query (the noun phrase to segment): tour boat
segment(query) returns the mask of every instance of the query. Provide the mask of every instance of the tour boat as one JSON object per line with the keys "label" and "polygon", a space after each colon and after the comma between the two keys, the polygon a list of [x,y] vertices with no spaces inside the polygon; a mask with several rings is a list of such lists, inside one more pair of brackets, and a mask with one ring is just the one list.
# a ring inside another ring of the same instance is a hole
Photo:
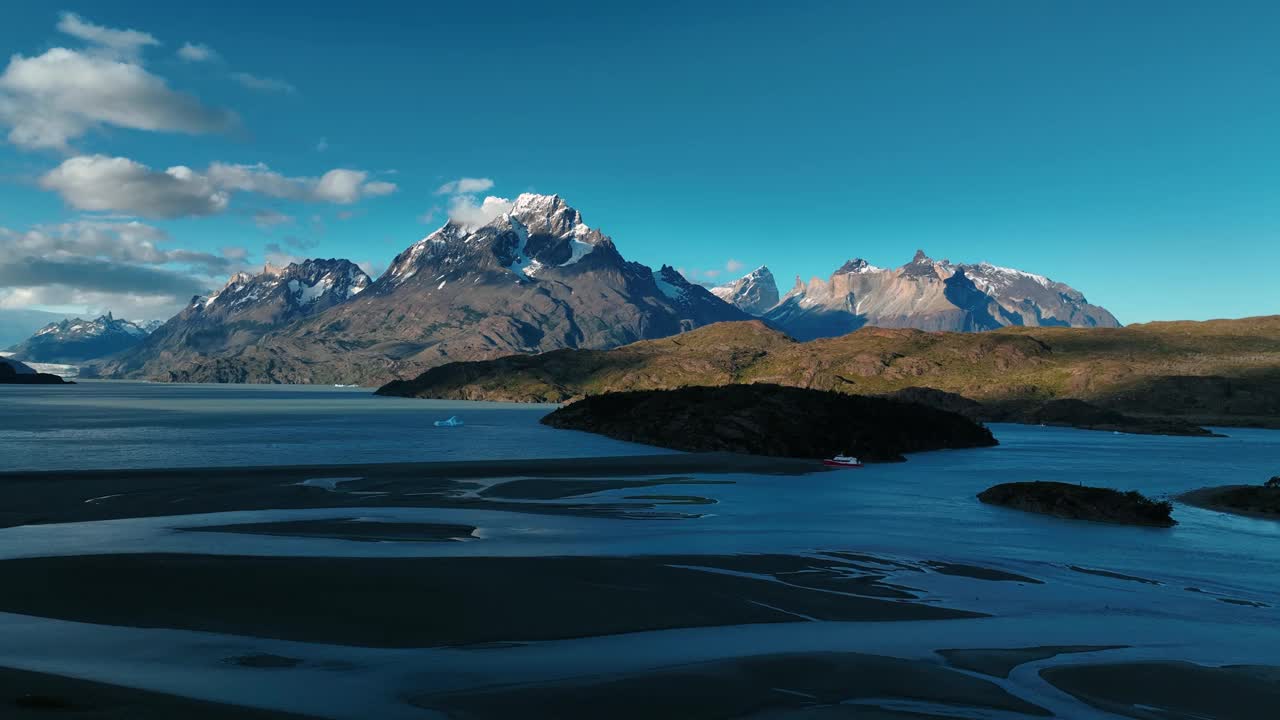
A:
{"label": "tour boat", "polygon": [[857,468],[863,467],[863,463],[856,457],[843,455],[836,455],[835,457],[822,460],[824,465],[836,467]]}
{"label": "tour boat", "polygon": [[455,427],[462,426],[463,422],[456,416],[452,416],[445,420],[439,420],[434,422],[435,427]]}

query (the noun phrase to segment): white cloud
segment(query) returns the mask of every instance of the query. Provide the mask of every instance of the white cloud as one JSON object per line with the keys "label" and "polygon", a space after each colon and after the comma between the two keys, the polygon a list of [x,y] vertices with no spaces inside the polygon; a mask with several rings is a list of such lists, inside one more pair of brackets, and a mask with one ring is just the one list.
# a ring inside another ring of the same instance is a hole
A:
{"label": "white cloud", "polygon": [[232,73],[231,77],[244,87],[255,91],[291,94],[296,92],[296,87],[282,80],[254,75],[249,73],[238,72]]}
{"label": "white cloud", "polygon": [[289,177],[273,171],[264,164],[238,165],[215,163],[208,169],[208,176],[217,186],[231,190],[252,192],[283,199],[350,204],[366,197],[379,197],[395,192],[397,188],[396,184],[380,181],[366,182],[369,175],[367,171],[348,169],[333,169],[318,178],[300,177]]}
{"label": "white cloud", "polygon": [[510,211],[514,204],[510,199],[488,196],[481,202],[477,202],[475,197],[471,195],[456,195],[450,199],[449,212],[450,219],[467,227],[478,227],[483,225],[503,214]]}
{"label": "white cloud", "polygon": [[293,216],[270,209],[264,209],[253,212],[253,219],[255,223],[259,228],[266,229],[277,226],[294,222],[295,218]]}
{"label": "white cloud", "polygon": [[362,193],[364,196],[373,197],[385,196],[393,193],[397,191],[397,184],[384,181],[373,181],[367,183],[363,186]]}
{"label": "white cloud", "polygon": [[136,56],[143,47],[161,44],[156,38],[148,33],[131,29],[125,30],[114,29],[95,24],[74,13],[62,12],[56,27],[59,31],[123,56]]}
{"label": "white cloud", "polygon": [[740,271],[746,266],[742,262],[732,258],[730,258],[725,265],[725,269],[732,274]]}
{"label": "white cloud", "polygon": [[138,130],[179,132],[194,134],[225,131],[237,125],[235,114],[225,110],[207,108],[191,96],[171,90],[164,80],[134,63],[62,48],[53,48],[41,55],[29,58],[15,53],[0,78],[0,124],[10,128],[8,141],[23,148],[49,148],[66,150],[70,141],[95,128],[106,125]]}
{"label": "white cloud", "polygon": [[[367,172],[344,169],[334,169],[325,173],[314,186],[312,192],[318,198],[341,204],[349,204],[360,198],[362,187],[368,174]],[[378,194],[386,194],[380,190],[383,183],[379,183],[380,189]]]}
{"label": "white cloud", "polygon": [[209,62],[219,59],[218,53],[205,44],[186,42],[181,46],[177,52],[178,57],[183,60],[189,62]]}
{"label": "white cloud", "polygon": [[220,251],[224,257],[233,262],[238,263],[242,263],[247,259],[248,253],[247,248],[239,246],[222,247]]}
{"label": "white cloud", "polygon": [[158,228],[136,221],[77,220],[72,222],[35,226],[23,232],[0,228],[0,256],[10,261],[20,258],[29,257],[53,261],[81,260],[91,258],[98,260],[145,265],[184,265],[208,275],[224,274],[236,264],[237,258],[225,249],[221,255],[177,248],[163,248],[158,245],[169,241],[168,233]]}
{"label": "white cloud", "polygon": [[209,215],[221,212],[229,205],[230,193],[216,186],[207,178],[184,166],[175,166],[161,172],[127,158],[93,155],[70,158],[40,179],[40,186],[59,193],[67,204],[77,209],[92,211],[114,211],[158,218]]}
{"label": "white cloud", "polygon": [[123,317],[135,320],[167,320],[184,308],[192,296],[205,293],[220,283],[192,285],[192,293],[141,292],[110,292],[90,290],[62,285],[48,285],[36,287],[22,287],[0,288],[0,308],[9,309],[41,308],[86,317],[95,317],[110,311],[117,317]]}
{"label": "white cloud", "polygon": [[111,310],[124,317],[167,318],[183,306],[190,297],[218,284],[217,279],[243,267],[248,253],[243,247],[227,247],[218,253],[163,247],[170,240],[163,230],[136,221],[124,222],[84,220],[59,224],[36,226],[22,232],[0,228],[0,307],[52,307],[78,312]]}
{"label": "white cloud", "polygon": [[489,190],[494,186],[494,181],[488,178],[468,178],[464,177],[459,179],[447,182],[442,185],[436,190],[436,194],[466,194],[482,192]]}
{"label": "white cloud", "polygon": [[59,193],[67,204],[79,210],[120,212],[155,218],[169,218],[218,214],[226,209],[234,192],[249,192],[282,199],[350,204],[364,198],[386,195],[397,190],[395,184],[379,181],[367,182],[368,172],[348,169],[332,169],[319,178],[289,177],[273,171],[264,164],[242,165],[214,163],[203,174],[185,166],[175,166],[161,172],[127,158],[93,155],[70,158],[41,178],[40,186]]}
{"label": "white cloud", "polygon": [[702,271],[703,276],[708,278],[713,279],[717,278],[721,273],[721,271],[717,269],[711,269]]}

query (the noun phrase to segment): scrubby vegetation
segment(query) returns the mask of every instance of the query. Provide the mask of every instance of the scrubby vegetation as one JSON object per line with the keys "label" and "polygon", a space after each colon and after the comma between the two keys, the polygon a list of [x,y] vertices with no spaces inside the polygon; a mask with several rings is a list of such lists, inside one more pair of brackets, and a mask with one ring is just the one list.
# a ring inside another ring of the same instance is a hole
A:
{"label": "scrubby vegetation", "polygon": [[1169,527],[1177,523],[1171,518],[1172,506],[1171,502],[1152,500],[1135,491],[1123,492],[1112,489],[1057,482],[1035,481],[999,484],[978,494],[978,499],[985,503],[1064,518],[1127,524]]}
{"label": "scrubby vegetation", "polygon": [[985,427],[963,416],[912,403],[766,384],[752,384],[611,393],[584,398],[544,417],[543,422],[554,427],[590,431],[618,439],[687,451],[724,451],[783,457],[821,458],[849,452],[867,461],[896,461],[905,453],[948,448],[964,448],[996,445],[995,439]]}
{"label": "scrubby vegetation", "polygon": [[[757,321],[715,324],[669,338],[640,342],[609,351],[561,350],[534,356],[512,356],[486,361],[453,363],[432,369],[412,380],[391,383],[378,391],[383,394],[439,398],[558,402],[606,392],[744,383],[768,383],[862,395],[879,395],[910,388],[933,388],[989,405],[1023,405],[1068,398],[1136,418],[1180,418],[1195,424],[1280,426],[1280,315],[1236,320],[1144,324],[1115,329],[1009,328],[983,333],[945,333],[869,327],[841,337],[799,343]],[[1054,408],[1055,413],[1078,414],[1081,408]],[[1107,424],[1105,417],[1095,416],[1089,422]]]}

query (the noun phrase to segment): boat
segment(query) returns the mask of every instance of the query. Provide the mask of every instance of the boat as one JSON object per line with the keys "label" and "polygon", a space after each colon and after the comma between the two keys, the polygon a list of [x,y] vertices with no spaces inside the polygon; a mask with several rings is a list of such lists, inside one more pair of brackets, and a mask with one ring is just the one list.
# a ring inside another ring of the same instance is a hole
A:
{"label": "boat", "polygon": [[455,427],[462,426],[464,423],[456,416],[452,416],[447,419],[435,421],[434,424],[437,427]]}
{"label": "boat", "polygon": [[829,466],[851,468],[859,468],[863,467],[863,463],[856,457],[844,455],[837,455],[832,458],[824,459],[823,464]]}

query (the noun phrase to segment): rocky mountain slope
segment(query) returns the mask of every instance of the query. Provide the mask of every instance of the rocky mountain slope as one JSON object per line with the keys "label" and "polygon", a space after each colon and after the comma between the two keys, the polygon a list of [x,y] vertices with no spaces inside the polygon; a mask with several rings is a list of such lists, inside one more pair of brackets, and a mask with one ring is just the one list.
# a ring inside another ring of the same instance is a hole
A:
{"label": "rocky mountain slope", "polygon": [[1183,418],[1197,424],[1280,426],[1280,315],[1236,320],[1140,324],[1124,328],[1009,327],[986,333],[957,333],[869,327],[842,337],[798,342],[758,321],[716,324],[678,337],[637,343],[610,351],[562,351],[535,357],[507,357],[486,362],[454,363],[430,370],[413,380],[389,384],[379,393],[422,397],[556,402],[613,391],[764,382],[866,395],[884,394],[910,387],[931,387],[989,403],[1076,398],[1113,410],[1132,414]]}
{"label": "rocky mountain slope", "polygon": [[104,357],[134,347],[161,325],[157,322],[138,323],[113,317],[110,312],[95,319],[87,320],[79,318],[64,320],[46,325],[25,341],[11,348],[13,358],[27,362],[73,364]]}
{"label": "rocky mountain slope", "polygon": [[948,260],[935,261],[919,250],[912,261],[896,269],[882,269],[857,258],[848,262],[824,281],[815,277],[806,284],[797,278],[794,287],[774,306],[762,315],[770,324],[801,340],[844,335],[864,326],[917,328],[923,330],[982,331],[1007,326],[1119,327],[1118,321],[1106,309],[1088,303],[1083,295],[1069,286],[1032,273],[986,264],[953,264]]}
{"label": "rocky mountain slope", "polygon": [[358,266],[344,259],[313,259],[279,268],[268,265],[257,276],[242,272],[234,275],[222,289],[206,297],[195,297],[188,306],[133,347],[90,368],[82,370],[82,374],[131,377],[164,377],[175,369],[233,354],[256,342],[264,335],[299,319],[315,315],[351,299],[370,287],[370,279]]}
{"label": "rocky mountain slope", "polygon": [[761,316],[779,303],[779,294],[774,276],[767,267],[762,266],[733,282],[711,288],[711,292],[723,300],[754,316]]}
{"label": "rocky mountain slope", "polygon": [[[183,341],[198,352],[175,354],[159,343],[149,348],[146,362],[120,368],[128,373],[173,381],[366,383],[413,375],[444,362],[571,348],[609,348],[648,338],[666,337],[710,323],[750,317],[666,266],[658,270],[624,259],[609,237],[585,224],[579,213],[558,196],[523,194],[503,213],[480,226],[469,226],[453,220],[400,253],[382,276],[357,296],[229,346],[224,329],[210,346],[188,333]],[[205,312],[195,305],[163,328],[186,332],[191,316]]]}

